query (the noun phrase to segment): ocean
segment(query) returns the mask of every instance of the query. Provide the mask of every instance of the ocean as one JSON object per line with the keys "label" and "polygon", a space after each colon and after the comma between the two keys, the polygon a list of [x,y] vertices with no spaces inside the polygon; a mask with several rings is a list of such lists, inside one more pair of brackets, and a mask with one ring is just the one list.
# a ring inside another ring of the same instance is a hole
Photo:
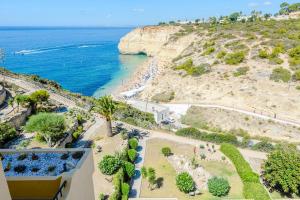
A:
{"label": "ocean", "polygon": [[5,51],[5,56],[3,61],[0,65],[14,72],[28,74],[35,74],[48,79],[58,82],[65,89],[88,96],[93,96],[98,97],[109,93],[124,81],[129,78],[136,68],[148,58],[144,55],[120,55],[117,48],[120,38],[132,30],[132,28],[91,28],[31,27],[0,27],[0,48]]}

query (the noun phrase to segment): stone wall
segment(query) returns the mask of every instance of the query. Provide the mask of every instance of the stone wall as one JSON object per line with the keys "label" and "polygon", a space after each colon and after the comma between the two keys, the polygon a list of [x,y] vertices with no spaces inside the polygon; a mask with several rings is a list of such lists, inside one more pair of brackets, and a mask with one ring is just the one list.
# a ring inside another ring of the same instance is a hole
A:
{"label": "stone wall", "polygon": [[26,123],[27,118],[31,115],[32,111],[32,108],[30,107],[28,108],[22,108],[18,113],[14,114],[10,117],[9,117],[4,121],[10,123],[17,129],[18,129]]}

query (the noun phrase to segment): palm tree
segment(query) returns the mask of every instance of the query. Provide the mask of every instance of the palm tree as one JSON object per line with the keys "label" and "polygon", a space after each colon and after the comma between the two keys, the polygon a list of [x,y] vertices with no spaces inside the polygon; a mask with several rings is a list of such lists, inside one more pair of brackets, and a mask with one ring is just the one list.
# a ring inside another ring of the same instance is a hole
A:
{"label": "palm tree", "polygon": [[108,133],[107,132],[108,137],[112,137],[113,136],[112,129],[112,125],[111,120],[112,122],[113,115],[115,112],[117,108],[117,105],[113,100],[111,96],[104,96],[100,98],[96,101],[96,106],[95,108],[97,112],[98,112],[106,118],[107,125],[107,129]]}

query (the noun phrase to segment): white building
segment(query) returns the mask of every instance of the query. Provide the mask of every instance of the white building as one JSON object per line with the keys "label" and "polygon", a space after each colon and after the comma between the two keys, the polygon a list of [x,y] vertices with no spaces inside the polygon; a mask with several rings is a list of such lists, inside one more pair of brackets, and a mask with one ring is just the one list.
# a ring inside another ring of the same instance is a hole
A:
{"label": "white building", "polygon": [[135,108],[140,110],[144,112],[152,113],[154,116],[156,123],[158,123],[158,124],[168,119],[169,119],[170,112],[168,107],[150,102],[141,101],[135,100],[131,100],[126,102]]}

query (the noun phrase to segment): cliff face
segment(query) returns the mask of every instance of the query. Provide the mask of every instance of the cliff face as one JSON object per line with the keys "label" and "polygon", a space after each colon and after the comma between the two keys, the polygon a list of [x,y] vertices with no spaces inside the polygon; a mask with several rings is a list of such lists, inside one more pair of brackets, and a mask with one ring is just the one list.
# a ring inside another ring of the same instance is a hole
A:
{"label": "cliff face", "polygon": [[180,55],[182,51],[190,45],[192,41],[190,36],[188,40],[188,38],[183,37],[179,40],[173,41],[170,40],[173,34],[179,31],[180,27],[172,26],[147,26],[149,27],[138,28],[129,33],[121,39],[119,45],[119,49],[120,53],[125,54],[135,54],[144,53],[150,56],[157,56],[166,59],[172,59]]}

